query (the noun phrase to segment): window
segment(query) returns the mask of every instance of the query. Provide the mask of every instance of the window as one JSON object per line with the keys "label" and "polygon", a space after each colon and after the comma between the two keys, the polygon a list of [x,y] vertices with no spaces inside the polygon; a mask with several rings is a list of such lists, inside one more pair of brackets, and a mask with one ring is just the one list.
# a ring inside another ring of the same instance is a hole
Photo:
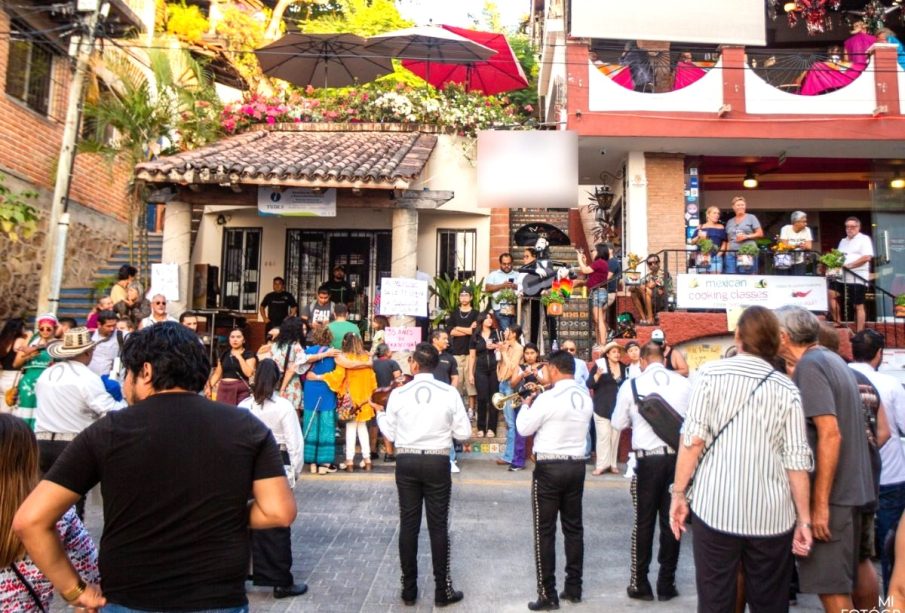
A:
{"label": "window", "polygon": [[258,228],[225,228],[222,254],[222,308],[238,311],[258,311],[258,294],[260,287],[260,254],[262,229]]}
{"label": "window", "polygon": [[474,277],[476,273],[476,230],[472,229],[464,230],[450,230],[440,229],[437,234],[437,275],[447,274],[449,277],[464,280]]}
{"label": "window", "polygon": [[44,115],[49,113],[53,59],[53,54],[48,45],[37,40],[36,32],[21,22],[13,21],[11,25],[11,32],[6,79],[6,93],[23,102],[30,108]]}

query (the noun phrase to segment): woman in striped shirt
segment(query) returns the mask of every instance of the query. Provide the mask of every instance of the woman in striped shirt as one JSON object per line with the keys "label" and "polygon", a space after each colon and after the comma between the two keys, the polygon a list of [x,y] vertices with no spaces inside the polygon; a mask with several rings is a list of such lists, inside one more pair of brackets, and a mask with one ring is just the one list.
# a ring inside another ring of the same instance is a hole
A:
{"label": "woman in striped shirt", "polygon": [[[808,471],[813,470],[813,458],[807,442],[800,395],[793,382],[770,365],[779,347],[779,326],[776,317],[764,307],[749,307],[739,319],[736,332],[737,356],[709,364],[699,371],[683,426],[683,443],[677,462],[670,515],[672,529],[678,539],[684,531],[690,505],[695,517],[693,524],[695,569],[700,611],[714,612],[735,610],[737,569],[743,570],[746,585],[758,586],[756,590],[747,590],[746,599],[752,610],[786,611],[794,555],[807,556],[811,545]],[[694,489],[687,490],[694,475]]]}

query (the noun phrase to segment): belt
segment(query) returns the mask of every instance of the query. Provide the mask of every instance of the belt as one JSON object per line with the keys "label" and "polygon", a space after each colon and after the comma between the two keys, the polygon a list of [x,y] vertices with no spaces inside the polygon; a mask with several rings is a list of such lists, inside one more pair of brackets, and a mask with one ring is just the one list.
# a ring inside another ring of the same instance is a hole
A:
{"label": "belt", "polygon": [[579,461],[583,462],[587,460],[587,456],[580,456],[561,454],[556,454],[539,452],[535,454],[537,461]]}
{"label": "belt", "polygon": [[71,441],[75,439],[77,435],[76,433],[63,433],[41,432],[36,432],[35,436],[37,440],[50,441]]}
{"label": "belt", "polygon": [[404,447],[396,447],[395,449],[396,455],[404,454],[413,455],[444,455],[448,456],[450,452],[450,448],[449,447],[438,449],[420,449]]}
{"label": "belt", "polygon": [[670,447],[664,446],[651,450],[635,450],[636,457],[639,459],[652,456],[676,455],[676,451],[672,450]]}

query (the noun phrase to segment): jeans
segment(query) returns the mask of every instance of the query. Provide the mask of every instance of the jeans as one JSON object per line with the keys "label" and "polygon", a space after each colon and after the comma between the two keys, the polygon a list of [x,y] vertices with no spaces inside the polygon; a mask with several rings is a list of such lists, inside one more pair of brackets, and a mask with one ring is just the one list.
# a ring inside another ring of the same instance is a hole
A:
{"label": "jeans", "polygon": [[[155,613],[142,609],[135,609],[115,604],[109,603],[100,610],[104,613]],[[206,609],[196,610],[191,613],[249,613],[249,609],[248,604],[240,607],[235,607],[211,609]]]}
{"label": "jeans", "polygon": [[723,255],[715,254],[711,255],[708,273],[713,274],[719,274],[723,272],[723,264],[724,266]]}
{"label": "jeans", "polygon": [[[516,433],[515,418],[515,412],[512,405],[512,401],[507,401],[504,407],[503,413],[507,428],[507,433],[506,446],[502,458],[505,462],[512,463],[515,446]],[[499,387],[500,393],[507,395],[512,393],[512,388],[509,381],[501,381]]]}
{"label": "jeans", "polygon": [[892,569],[885,545],[886,538],[890,531],[895,529],[905,509],[905,482],[895,484],[881,485],[876,520],[876,546],[881,553],[881,560],[884,594],[887,589]]}
{"label": "jeans", "polygon": [[516,317],[513,315],[503,315],[500,310],[494,310],[494,316],[499,324],[499,328],[502,332],[506,330],[513,325],[516,321]]}

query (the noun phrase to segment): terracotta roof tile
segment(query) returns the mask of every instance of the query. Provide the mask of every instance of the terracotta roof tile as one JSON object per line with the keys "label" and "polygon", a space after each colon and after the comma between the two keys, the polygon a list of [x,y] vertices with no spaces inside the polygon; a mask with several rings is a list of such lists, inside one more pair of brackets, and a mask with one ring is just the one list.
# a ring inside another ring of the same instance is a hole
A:
{"label": "terracotta roof tile", "polygon": [[306,131],[273,129],[253,131],[225,138],[214,144],[191,151],[138,164],[135,170],[137,178],[150,182],[169,182],[181,184],[209,183],[213,184],[314,185],[321,183],[339,186],[405,187],[420,174],[437,142],[437,136],[412,132],[344,132]]}

